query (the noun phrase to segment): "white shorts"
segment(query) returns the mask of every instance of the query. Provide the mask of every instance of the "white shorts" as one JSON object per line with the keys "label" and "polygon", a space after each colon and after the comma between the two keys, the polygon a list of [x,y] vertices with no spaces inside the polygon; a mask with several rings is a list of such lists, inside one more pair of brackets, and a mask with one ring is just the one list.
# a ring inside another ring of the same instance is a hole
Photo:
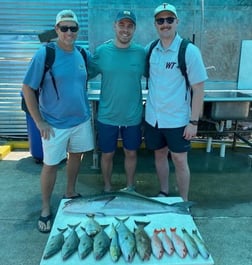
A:
{"label": "white shorts", "polygon": [[91,123],[91,118],[89,120],[74,127],[65,129],[61,129],[53,128],[55,136],[50,138],[48,141],[42,138],[43,152],[43,157],[44,155],[43,162],[47,165],[56,165],[60,163],[64,159],[67,157],[67,153],[80,153],[88,151],[94,149],[94,140],[92,128]]}

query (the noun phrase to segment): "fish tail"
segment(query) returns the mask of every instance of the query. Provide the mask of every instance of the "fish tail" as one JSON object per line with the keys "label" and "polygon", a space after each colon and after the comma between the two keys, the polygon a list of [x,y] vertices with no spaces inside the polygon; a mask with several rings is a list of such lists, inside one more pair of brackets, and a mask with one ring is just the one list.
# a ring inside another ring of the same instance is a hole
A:
{"label": "fish tail", "polygon": [[57,230],[63,234],[68,228],[68,227],[64,228],[57,228]]}
{"label": "fish tail", "polygon": [[154,233],[157,234],[158,234],[163,230],[161,229],[154,229]]}
{"label": "fish tail", "polygon": [[149,223],[150,225],[150,221],[144,222],[146,221],[140,221],[134,220],[134,221],[137,226],[141,226],[144,227],[148,225]]}
{"label": "fish tail", "polygon": [[74,230],[79,226],[81,222],[78,223],[74,225],[68,224],[68,227]]}
{"label": "fish tail", "polygon": [[129,218],[129,216],[125,218],[120,218],[115,216],[115,219],[120,222],[124,222],[123,223],[127,221]]}
{"label": "fish tail", "polygon": [[172,228],[170,228],[171,233],[172,232],[176,232],[176,227]]}

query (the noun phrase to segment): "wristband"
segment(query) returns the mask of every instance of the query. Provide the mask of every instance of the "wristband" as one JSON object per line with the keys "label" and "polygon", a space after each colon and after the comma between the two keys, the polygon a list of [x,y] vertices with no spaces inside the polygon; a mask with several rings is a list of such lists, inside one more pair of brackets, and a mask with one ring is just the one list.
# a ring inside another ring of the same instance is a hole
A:
{"label": "wristband", "polygon": [[189,123],[195,126],[199,125],[198,124],[198,121],[196,120],[190,120]]}

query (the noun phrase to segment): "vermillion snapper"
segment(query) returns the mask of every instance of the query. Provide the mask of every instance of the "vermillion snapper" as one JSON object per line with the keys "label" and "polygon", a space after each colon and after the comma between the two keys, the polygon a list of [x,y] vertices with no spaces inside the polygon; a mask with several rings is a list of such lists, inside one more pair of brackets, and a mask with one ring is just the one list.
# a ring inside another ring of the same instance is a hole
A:
{"label": "vermillion snapper", "polygon": [[177,233],[176,230],[176,228],[170,228],[171,234],[171,238],[176,252],[181,258],[185,258],[187,254],[187,249],[183,240]]}

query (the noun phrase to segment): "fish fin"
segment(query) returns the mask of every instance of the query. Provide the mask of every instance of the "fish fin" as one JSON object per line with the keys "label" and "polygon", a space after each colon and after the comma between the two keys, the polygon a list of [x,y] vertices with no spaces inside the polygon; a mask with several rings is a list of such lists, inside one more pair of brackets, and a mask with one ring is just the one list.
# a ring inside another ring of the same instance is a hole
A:
{"label": "fish fin", "polygon": [[106,201],[106,203],[104,204],[106,204],[112,200],[116,198],[116,194],[115,196],[113,193],[112,191],[110,195],[108,192],[109,196],[102,197],[102,194],[101,197],[98,197],[93,199],[93,198],[88,201]]}
{"label": "fish fin", "polygon": [[101,226],[103,230],[111,224],[101,224]]}
{"label": "fish fin", "polygon": [[81,229],[85,232],[86,232],[86,228],[82,226],[80,226]]}
{"label": "fish fin", "polygon": [[94,218],[95,216],[95,214],[93,213],[88,213],[85,215],[89,218]]}
{"label": "fish fin", "polygon": [[197,204],[196,202],[190,201],[184,201],[182,202],[176,202],[169,205],[174,206],[176,206],[180,207],[187,208],[187,209],[192,207],[192,206]]}

